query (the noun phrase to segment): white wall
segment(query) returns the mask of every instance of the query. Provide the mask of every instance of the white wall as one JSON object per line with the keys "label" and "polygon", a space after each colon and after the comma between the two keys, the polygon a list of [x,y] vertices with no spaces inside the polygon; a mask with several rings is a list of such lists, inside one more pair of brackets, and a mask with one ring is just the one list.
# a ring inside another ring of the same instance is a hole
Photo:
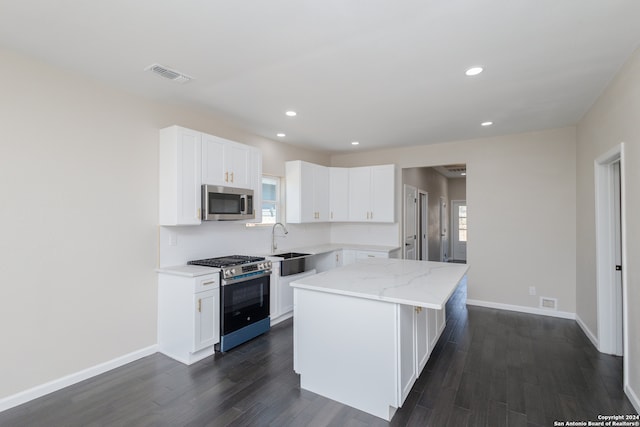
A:
{"label": "white wall", "polygon": [[[299,159],[328,164],[328,155],[297,148],[237,131],[209,114],[156,103],[98,84],[88,79],[0,49],[0,114],[2,125],[0,148],[0,222],[2,241],[0,248],[0,324],[2,328],[2,350],[0,354],[0,399],[154,345],[156,337],[158,242],[158,129],[177,124],[260,147],[263,153],[265,173],[284,175],[284,160]],[[225,248],[243,240],[228,234],[216,240],[216,225],[199,228],[208,232],[213,253],[222,254]],[[250,233],[257,251],[263,251],[269,244],[264,229]],[[291,230],[291,240],[298,238],[297,230]],[[303,230],[301,237],[317,232]]]}
{"label": "white wall", "polygon": [[576,221],[577,237],[577,262],[576,266],[577,282],[577,314],[594,336],[598,337],[597,325],[595,212],[594,160],[621,142],[625,142],[624,180],[626,184],[624,213],[626,217],[626,231],[627,261],[623,268],[626,272],[628,316],[628,353],[624,355],[628,363],[628,383],[636,409],[640,409],[640,313],[637,308],[640,304],[640,265],[637,261],[640,257],[640,225],[637,220],[640,216],[640,131],[640,49],[638,49],[579,124],[577,130],[577,217]]}
{"label": "white wall", "polygon": [[[570,314],[575,312],[575,128],[561,129],[500,137],[332,156],[331,166],[354,166],[392,162],[403,168],[463,163],[467,165],[467,199],[469,218],[468,262],[470,266],[468,285],[468,298],[477,301],[533,308],[539,307],[539,295],[558,299],[558,311]],[[537,288],[538,296],[530,296],[528,292],[529,285]],[[395,190],[401,194],[400,179]]]}

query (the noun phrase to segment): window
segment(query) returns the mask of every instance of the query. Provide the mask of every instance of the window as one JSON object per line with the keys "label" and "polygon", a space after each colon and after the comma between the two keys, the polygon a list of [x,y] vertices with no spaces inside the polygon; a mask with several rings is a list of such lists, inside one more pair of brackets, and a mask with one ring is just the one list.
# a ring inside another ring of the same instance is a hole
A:
{"label": "window", "polygon": [[459,205],[458,208],[458,230],[459,236],[458,240],[461,242],[467,242],[467,205]]}
{"label": "window", "polygon": [[274,224],[279,221],[280,213],[280,196],[279,198],[280,190],[280,178],[271,176],[263,176],[262,181],[262,224]]}

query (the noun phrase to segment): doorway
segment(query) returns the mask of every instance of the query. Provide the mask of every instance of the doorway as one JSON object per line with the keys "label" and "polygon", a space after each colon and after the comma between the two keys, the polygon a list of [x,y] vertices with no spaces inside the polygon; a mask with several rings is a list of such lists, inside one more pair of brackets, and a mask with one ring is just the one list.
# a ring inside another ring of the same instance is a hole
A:
{"label": "doorway", "polygon": [[[625,203],[624,163],[624,146],[620,144],[597,159],[595,165],[596,232],[596,255],[597,309],[598,343],[600,352],[622,356],[627,353],[627,318],[626,277],[625,266],[626,262],[625,223],[624,207]],[[624,357],[624,383],[627,384],[628,360]]]}
{"label": "doorway", "polygon": [[417,224],[418,212],[417,197],[418,193],[416,187],[410,185],[404,184],[403,198],[404,212],[403,249],[403,259],[417,260],[417,254],[416,245],[417,237]]}
{"label": "doorway", "polygon": [[447,220],[447,206],[446,197],[442,196],[440,197],[439,210],[440,236],[440,262],[449,262],[448,251]]}

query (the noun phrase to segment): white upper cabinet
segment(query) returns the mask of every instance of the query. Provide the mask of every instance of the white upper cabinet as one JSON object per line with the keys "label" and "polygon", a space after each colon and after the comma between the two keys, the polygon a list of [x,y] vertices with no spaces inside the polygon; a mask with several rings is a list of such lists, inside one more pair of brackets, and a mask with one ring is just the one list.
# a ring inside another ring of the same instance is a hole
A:
{"label": "white upper cabinet", "polygon": [[159,171],[159,225],[193,225],[201,223],[201,185],[206,184],[253,189],[254,197],[255,221],[261,222],[262,155],[259,149],[230,141],[221,138],[178,126],[173,126],[160,130]]}
{"label": "white upper cabinet", "polygon": [[177,126],[161,129],[160,134],[159,161],[159,225],[193,225],[200,224],[201,196],[201,133]]}
{"label": "white upper cabinet", "polygon": [[370,167],[359,167],[349,169],[349,221],[369,221],[371,209],[371,172]]}
{"label": "white upper cabinet", "polygon": [[345,168],[329,167],[329,221],[338,222],[349,221],[349,169]]}
{"label": "white upper cabinet", "polygon": [[322,166],[302,161],[290,161],[286,163],[286,214],[287,222],[296,223],[319,222],[325,222],[329,220],[329,172],[327,167]]}
{"label": "white upper cabinet", "polygon": [[286,200],[287,222],[300,223],[324,221],[341,222],[395,222],[395,168],[394,164],[366,167],[342,168],[326,167],[302,161],[288,161],[286,165]]}
{"label": "white upper cabinet", "polygon": [[253,205],[255,214],[255,218],[249,222],[262,223],[262,154],[260,150],[256,148],[251,148],[250,152],[251,156],[251,165],[250,170],[251,172],[250,177],[252,181],[248,188],[252,188],[254,190],[253,201]]}
{"label": "white upper cabinet", "polygon": [[395,169],[394,165],[381,165],[379,166],[349,168],[349,220],[361,222],[395,222]]}
{"label": "white upper cabinet", "polygon": [[372,183],[371,202],[371,216],[370,221],[379,222],[395,222],[395,169],[394,165],[371,166],[371,179]]}
{"label": "white upper cabinet", "polygon": [[212,135],[202,134],[202,181],[204,184],[219,185],[242,188],[252,188],[252,169],[251,148],[245,145],[226,140]]}

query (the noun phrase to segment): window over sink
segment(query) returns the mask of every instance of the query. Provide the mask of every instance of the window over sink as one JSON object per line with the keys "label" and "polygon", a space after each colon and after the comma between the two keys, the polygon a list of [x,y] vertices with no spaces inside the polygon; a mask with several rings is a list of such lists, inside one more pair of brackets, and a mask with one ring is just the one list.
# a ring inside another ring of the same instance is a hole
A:
{"label": "window over sink", "polygon": [[282,199],[281,194],[282,188],[281,181],[281,177],[268,175],[262,175],[262,203],[261,207],[262,211],[262,223],[251,223],[245,224],[249,227],[258,225],[271,225],[281,221],[283,208],[281,202]]}

